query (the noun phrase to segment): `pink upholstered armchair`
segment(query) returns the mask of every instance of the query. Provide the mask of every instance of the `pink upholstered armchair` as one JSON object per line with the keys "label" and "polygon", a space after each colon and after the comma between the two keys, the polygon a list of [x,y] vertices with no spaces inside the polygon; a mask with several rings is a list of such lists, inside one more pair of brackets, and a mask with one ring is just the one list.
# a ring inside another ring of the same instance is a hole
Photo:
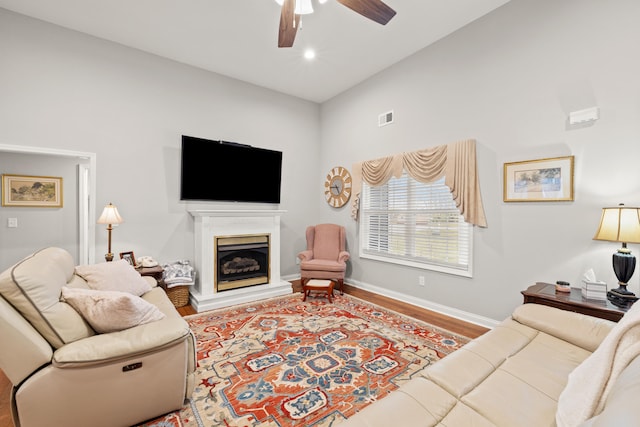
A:
{"label": "pink upholstered armchair", "polygon": [[319,225],[307,227],[306,232],[307,249],[297,254],[300,259],[301,283],[303,286],[309,279],[326,279],[333,280],[343,294],[343,285],[346,268],[346,262],[351,255],[345,250],[346,238],[345,227],[334,224],[319,224]]}

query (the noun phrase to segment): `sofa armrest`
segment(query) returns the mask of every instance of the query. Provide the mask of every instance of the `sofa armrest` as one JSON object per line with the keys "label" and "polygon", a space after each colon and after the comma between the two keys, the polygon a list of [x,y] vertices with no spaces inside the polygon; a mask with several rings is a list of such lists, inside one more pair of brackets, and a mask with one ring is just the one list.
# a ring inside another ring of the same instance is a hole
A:
{"label": "sofa armrest", "polygon": [[143,279],[149,283],[152,288],[156,287],[158,285],[158,281],[153,277],[149,276],[142,276]]}
{"label": "sofa armrest", "polygon": [[59,368],[65,368],[84,367],[153,352],[174,344],[178,341],[189,339],[190,335],[190,330],[187,323],[180,317],[168,316],[161,320],[141,325],[121,331],[106,334],[96,335],[67,344],[55,351],[53,355],[53,365]]}
{"label": "sofa armrest", "polygon": [[346,251],[342,251],[339,253],[338,260],[340,262],[346,262],[350,257],[350,253]]}
{"label": "sofa armrest", "polygon": [[518,306],[511,316],[515,321],[573,344],[589,351],[593,352],[615,325],[615,322],[539,304],[529,303]]}
{"label": "sofa armrest", "polygon": [[0,296],[0,352],[0,368],[14,385],[20,384],[26,378],[42,366],[50,363],[53,351],[49,344],[5,299]]}

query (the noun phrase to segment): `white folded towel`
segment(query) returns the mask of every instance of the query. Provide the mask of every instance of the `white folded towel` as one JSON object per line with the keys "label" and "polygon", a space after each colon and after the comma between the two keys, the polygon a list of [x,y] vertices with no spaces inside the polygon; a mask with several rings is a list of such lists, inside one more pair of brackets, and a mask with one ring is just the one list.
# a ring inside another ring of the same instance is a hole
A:
{"label": "white folded towel", "polygon": [[164,270],[163,277],[165,283],[168,288],[178,286],[193,285],[195,282],[196,271],[190,264],[188,260],[179,260],[175,262],[163,265]]}

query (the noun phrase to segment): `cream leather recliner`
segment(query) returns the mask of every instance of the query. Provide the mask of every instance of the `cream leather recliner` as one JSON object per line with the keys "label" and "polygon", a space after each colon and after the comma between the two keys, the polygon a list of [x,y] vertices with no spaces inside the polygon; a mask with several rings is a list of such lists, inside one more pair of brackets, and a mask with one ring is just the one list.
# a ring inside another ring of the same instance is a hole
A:
{"label": "cream leather recliner", "polygon": [[46,248],[31,255],[0,274],[0,368],[13,384],[11,402],[15,427],[72,426],[129,426],[181,408],[194,388],[195,354],[193,335],[162,289],[152,284],[152,289],[141,296],[144,300],[154,305],[166,316],[162,319],[116,332],[99,334],[67,303],[60,300],[62,286],[88,288],[87,282],[76,274],[73,259],[67,251],[59,248]]}

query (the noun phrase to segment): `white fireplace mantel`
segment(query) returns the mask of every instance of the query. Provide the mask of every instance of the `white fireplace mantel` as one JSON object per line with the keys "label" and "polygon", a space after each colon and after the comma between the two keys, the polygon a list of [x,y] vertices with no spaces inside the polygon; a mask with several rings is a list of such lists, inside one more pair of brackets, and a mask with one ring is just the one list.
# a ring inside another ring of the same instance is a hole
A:
{"label": "white fireplace mantel", "polygon": [[[188,210],[194,218],[194,229],[196,281],[190,292],[191,303],[198,312],[257,300],[292,293],[291,283],[280,279],[280,216],[287,211],[279,210]],[[216,292],[214,285],[214,241],[216,236],[245,235],[248,234],[270,234],[270,279],[268,284]]]}
{"label": "white fireplace mantel", "polygon": [[209,210],[201,210],[196,209],[187,211],[194,217],[233,217],[237,216],[242,217],[276,217],[280,218],[281,215],[288,211],[282,210],[255,210],[241,209],[233,210],[229,209]]}

